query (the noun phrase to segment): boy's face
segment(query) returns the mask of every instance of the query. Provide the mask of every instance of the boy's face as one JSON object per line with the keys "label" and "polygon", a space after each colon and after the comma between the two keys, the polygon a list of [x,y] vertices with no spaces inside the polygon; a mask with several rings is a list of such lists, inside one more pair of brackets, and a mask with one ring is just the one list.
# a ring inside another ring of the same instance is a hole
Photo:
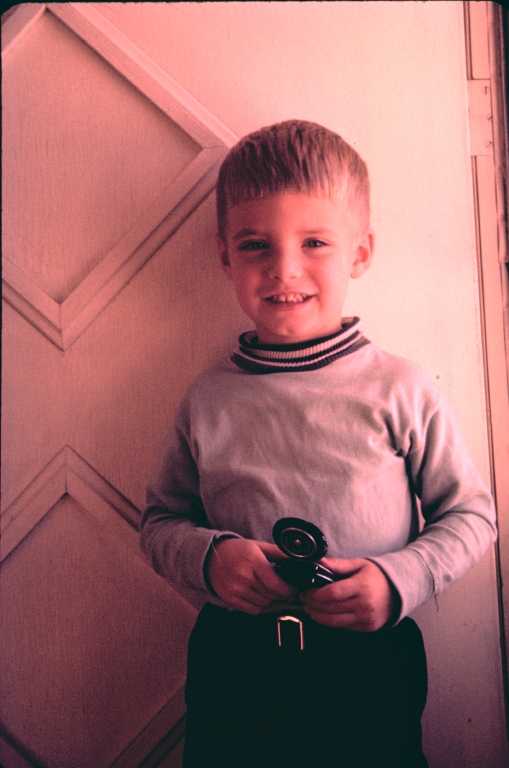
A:
{"label": "boy's face", "polygon": [[301,342],[336,332],[341,326],[343,306],[350,277],[358,277],[369,267],[373,244],[373,234],[362,227],[359,208],[348,204],[346,200],[295,191],[285,191],[262,198],[240,203],[228,210],[225,239],[219,241],[223,266],[232,281],[241,307],[254,323],[260,343],[281,344]]}

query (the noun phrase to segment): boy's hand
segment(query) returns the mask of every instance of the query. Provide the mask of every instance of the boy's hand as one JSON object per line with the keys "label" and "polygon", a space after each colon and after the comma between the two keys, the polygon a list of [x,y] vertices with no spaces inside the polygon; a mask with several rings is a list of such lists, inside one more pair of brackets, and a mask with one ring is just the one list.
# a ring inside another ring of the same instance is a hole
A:
{"label": "boy's hand", "polygon": [[275,560],[284,557],[277,546],[266,542],[240,538],[222,539],[215,545],[209,561],[208,576],[211,586],[217,594],[229,607],[253,614],[259,614],[272,603],[290,599],[295,591],[276,574],[268,558]]}
{"label": "boy's hand", "polygon": [[347,577],[341,580],[317,589],[307,590],[300,595],[304,607],[309,616],[318,623],[333,627],[368,632],[377,630],[384,626],[390,619],[396,606],[396,595],[384,573],[376,564],[364,559],[354,559],[324,558],[321,562],[335,572]]}

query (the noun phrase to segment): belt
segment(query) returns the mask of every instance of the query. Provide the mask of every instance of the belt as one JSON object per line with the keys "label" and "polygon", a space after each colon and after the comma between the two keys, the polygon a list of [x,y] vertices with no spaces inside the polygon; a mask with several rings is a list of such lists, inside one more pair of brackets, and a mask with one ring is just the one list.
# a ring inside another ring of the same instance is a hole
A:
{"label": "belt", "polygon": [[[210,639],[210,631],[208,627],[213,628],[213,634],[217,637],[229,638],[235,644],[249,644],[253,649],[263,649],[292,653],[304,651],[306,629],[312,629],[312,621],[300,607],[282,606],[279,611],[269,612],[253,615],[221,607],[209,603],[203,607],[198,623],[203,627],[203,631]],[[315,625],[315,630],[325,629]]]}
{"label": "belt", "polygon": [[305,644],[304,641],[304,621],[295,615],[287,614],[275,616],[276,632],[276,637],[277,647],[284,651],[304,651]]}
{"label": "belt", "polygon": [[285,604],[281,604],[273,610],[268,610],[264,615],[273,615],[275,622],[275,635],[277,647],[283,650],[293,650],[304,651],[304,645],[305,616],[301,606],[294,604],[289,603]]}
{"label": "belt", "polygon": [[224,649],[224,638],[230,638],[232,651],[236,646],[249,647],[251,652],[273,649],[273,652],[282,656],[298,656],[304,651],[308,651],[312,654],[328,653],[329,648],[337,649],[339,641],[345,653],[350,647],[363,648],[370,654],[374,645],[396,642],[398,636],[418,632],[414,622],[407,617],[396,626],[384,628],[373,633],[365,633],[342,629],[337,629],[316,623],[303,610],[286,608],[276,613],[269,612],[253,615],[208,604],[203,609],[204,616],[203,635],[210,642],[211,634],[207,625],[214,628],[213,634]]}

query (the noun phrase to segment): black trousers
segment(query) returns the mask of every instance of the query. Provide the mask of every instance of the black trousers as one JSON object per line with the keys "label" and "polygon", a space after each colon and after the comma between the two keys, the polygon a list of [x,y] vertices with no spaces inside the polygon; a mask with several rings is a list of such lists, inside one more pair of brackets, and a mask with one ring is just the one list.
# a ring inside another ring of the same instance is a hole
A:
{"label": "black trousers", "polygon": [[304,651],[297,650],[296,624],[283,623],[283,648],[279,648],[276,639],[276,617],[272,615],[252,616],[207,605],[201,611],[189,642],[186,694],[187,718],[183,768],[204,768],[208,766],[259,768],[313,768],[322,764],[328,768],[426,768],[427,763],[422,750],[421,717],[425,705],[427,689],[426,659],[420,630],[412,620],[404,619],[398,626],[373,633],[361,633],[326,628],[307,619],[304,626]]}

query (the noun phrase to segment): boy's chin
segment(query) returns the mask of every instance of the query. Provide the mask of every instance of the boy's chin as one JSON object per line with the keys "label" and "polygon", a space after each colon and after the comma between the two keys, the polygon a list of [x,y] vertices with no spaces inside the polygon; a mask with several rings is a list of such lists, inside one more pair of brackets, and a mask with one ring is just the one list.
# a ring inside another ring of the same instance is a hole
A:
{"label": "boy's chin", "polygon": [[259,343],[270,345],[293,344],[304,343],[336,333],[341,329],[341,320],[333,327],[322,327],[281,330],[277,332],[273,332],[264,328],[256,328],[257,336]]}

